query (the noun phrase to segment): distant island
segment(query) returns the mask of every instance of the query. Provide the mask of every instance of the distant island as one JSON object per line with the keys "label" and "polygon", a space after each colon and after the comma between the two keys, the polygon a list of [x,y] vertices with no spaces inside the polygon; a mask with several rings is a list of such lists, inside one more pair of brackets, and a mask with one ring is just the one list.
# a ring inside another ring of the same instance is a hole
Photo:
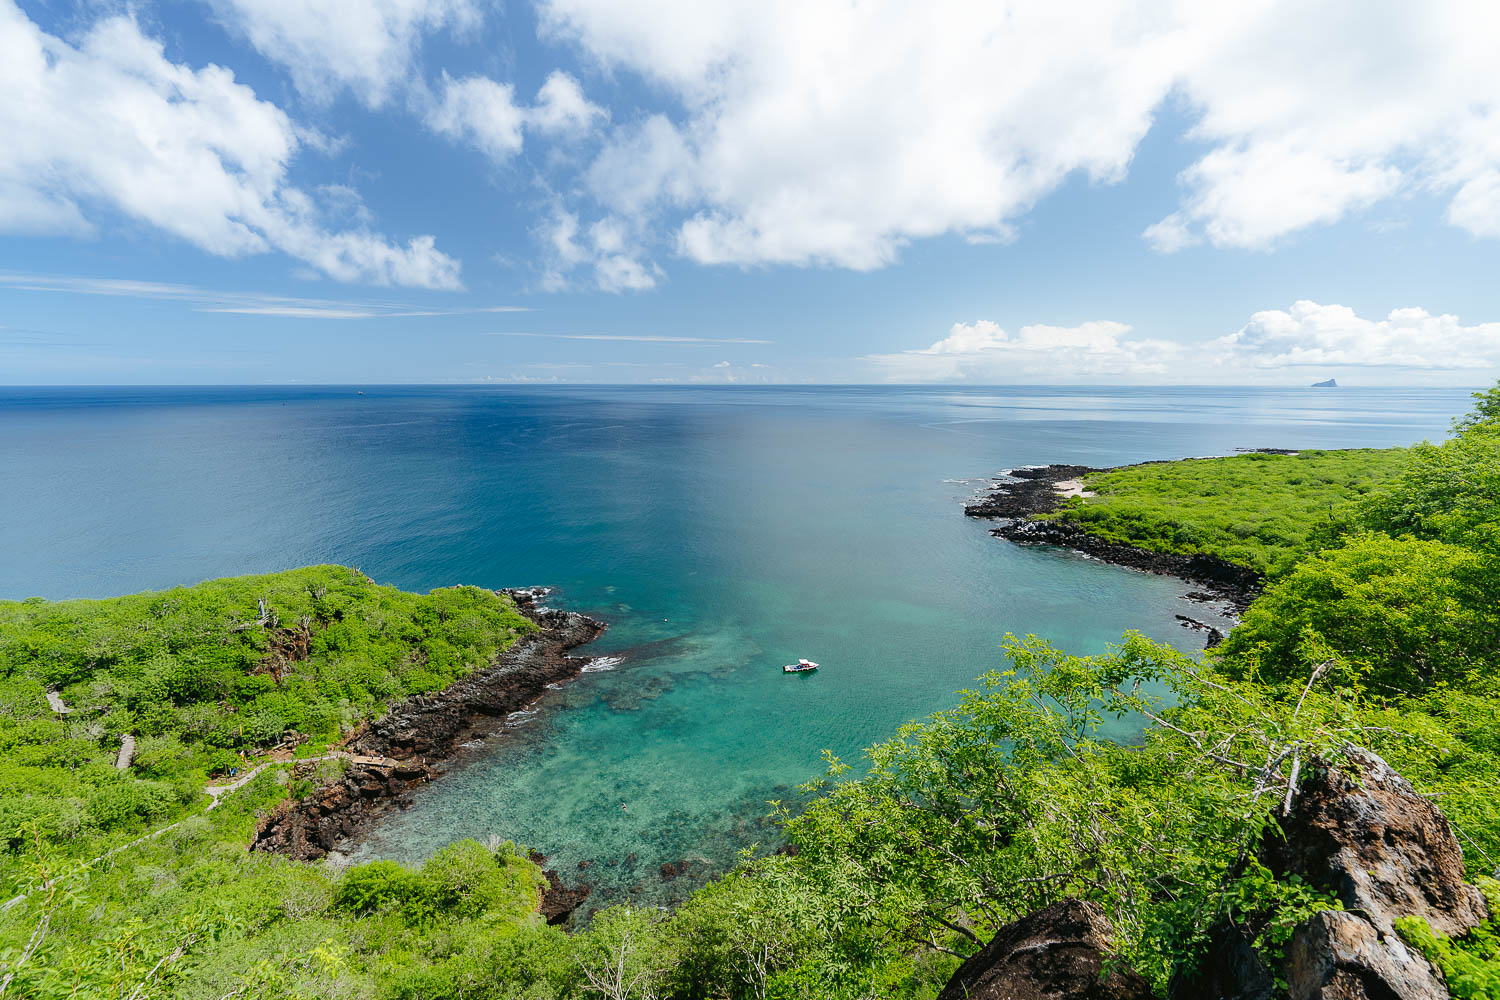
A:
{"label": "distant island", "polygon": [[1327,380],[1313,383],[1311,387],[1337,387],[1336,379],[1331,378]]}

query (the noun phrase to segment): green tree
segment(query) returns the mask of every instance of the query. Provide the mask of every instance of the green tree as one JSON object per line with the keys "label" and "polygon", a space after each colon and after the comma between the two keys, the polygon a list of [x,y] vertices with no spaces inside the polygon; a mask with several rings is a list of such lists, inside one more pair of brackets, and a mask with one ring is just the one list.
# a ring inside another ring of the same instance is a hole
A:
{"label": "green tree", "polygon": [[[1486,550],[1493,557],[1500,556],[1500,423],[1493,419],[1473,425],[1459,436],[1438,445],[1424,444],[1412,449],[1410,464],[1389,486],[1373,494],[1362,510],[1362,519],[1369,528],[1393,535],[1408,535]],[[1500,399],[1500,387],[1490,392]]]}
{"label": "green tree", "polygon": [[1471,688],[1491,687],[1500,643],[1500,578],[1489,555],[1446,543],[1369,534],[1301,562],[1290,573],[1269,585],[1220,649],[1227,669],[1277,683],[1304,677],[1308,660],[1330,657],[1355,672],[1360,682],[1388,695],[1414,692],[1439,681]]}

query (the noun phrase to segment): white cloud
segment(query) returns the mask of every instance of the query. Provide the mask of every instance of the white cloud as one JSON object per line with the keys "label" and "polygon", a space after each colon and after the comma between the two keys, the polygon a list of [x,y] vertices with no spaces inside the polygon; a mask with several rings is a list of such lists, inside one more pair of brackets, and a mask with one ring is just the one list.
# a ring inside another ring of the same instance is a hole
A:
{"label": "white cloud", "polygon": [[86,233],[104,209],[156,227],[216,255],[232,257],[278,249],[339,280],[438,288],[459,287],[459,263],[436,249],[432,236],[419,236],[401,247],[364,228],[332,230],[324,222],[326,204],[347,217],[349,202],[342,189],[327,189],[316,198],[286,183],[287,165],[304,144],[303,133],[278,107],[258,99],[227,70],[213,64],[198,70],[166,60],[161,44],[144,36],[129,17],[108,17],[95,24],[76,47],[41,31],[9,0],[0,0],[0,136],[0,229],[16,232]]}
{"label": "white cloud", "polygon": [[504,162],[522,149],[525,112],[514,102],[514,89],[511,85],[498,83],[485,77],[473,76],[455,80],[444,75],[441,100],[427,116],[427,125],[438,134],[470,144],[497,162]]}
{"label": "white cloud", "polygon": [[477,26],[481,16],[476,0],[209,0],[225,21],[244,35],[261,54],[286,68],[300,92],[315,101],[328,102],[345,88],[372,109],[383,105],[396,87],[412,76],[414,60],[424,34],[447,28],[463,31]]}
{"label": "white cloud", "polygon": [[564,291],[574,287],[574,274],[583,267],[595,286],[606,292],[651,289],[664,274],[660,267],[645,258],[637,243],[638,235],[630,222],[622,217],[610,216],[596,221],[587,228],[586,242],[580,242],[581,228],[578,216],[557,207],[551,218],[541,225],[537,231],[548,259],[540,282],[544,291]]}
{"label": "white cloud", "polygon": [[1500,322],[1464,326],[1455,315],[1432,315],[1420,308],[1395,309],[1383,320],[1366,320],[1347,307],[1303,300],[1295,303],[1289,311],[1271,310],[1256,312],[1241,330],[1211,343],[1208,350],[1228,366],[1265,369],[1304,367],[1332,370],[1345,367],[1450,370],[1500,368]]}
{"label": "white cloud", "polygon": [[587,100],[579,83],[569,74],[554,70],[538,91],[536,103],[527,116],[529,124],[541,132],[552,134],[567,134],[588,129],[597,121],[608,117],[606,110]]}
{"label": "white cloud", "polygon": [[649,0],[626,6],[606,0],[542,0],[544,30],[578,45],[605,69],[635,72],[676,98],[677,109],[616,129],[587,176],[588,190],[607,213],[646,216],[680,254],[713,264],[820,263],[866,270],[891,263],[908,241],[948,233],[976,240],[1011,238],[1013,221],[1075,173],[1101,184],[1118,181],[1165,101],[1177,101],[1196,122],[1189,136],[1209,147],[1182,175],[1183,204],[1144,235],[1164,252],[1202,243],[1263,249],[1303,228],[1333,222],[1386,199],[1426,190],[1449,200],[1446,218],[1477,236],[1500,236],[1500,5],[1487,0],[1371,4],[1348,0],[1309,5],[1298,0],[1058,0],[802,3],[797,0]]}
{"label": "white cloud", "polygon": [[439,134],[474,147],[501,165],[522,150],[525,131],[531,130],[555,136],[587,130],[606,114],[603,109],[587,101],[578,82],[563,72],[553,72],[538,92],[536,103],[529,107],[516,103],[514,87],[482,76],[470,76],[455,80],[444,74],[439,98],[426,115],[427,126]]}
{"label": "white cloud", "polygon": [[1127,380],[1158,379],[1171,373],[1170,365],[1184,354],[1183,346],[1174,342],[1132,337],[1132,326],[1112,321],[1093,321],[1070,327],[1035,324],[1022,327],[1014,336],[992,321],[982,320],[972,323],[954,323],[947,337],[923,349],[864,357],[883,380],[897,382],[1009,382],[1054,378],[1058,380],[1080,377],[1119,377]]}
{"label": "white cloud", "polygon": [[1368,379],[1372,374],[1419,371],[1437,375],[1447,372],[1464,384],[1476,382],[1474,371],[1500,369],[1500,322],[1465,325],[1454,315],[1433,315],[1420,308],[1398,308],[1379,321],[1362,318],[1349,308],[1303,300],[1286,310],[1256,311],[1245,326],[1233,333],[1200,343],[1137,336],[1131,326],[1113,321],[1092,321],[1069,327],[1038,324],[1023,326],[1014,335],[990,320],[954,324],[946,337],[924,348],[861,358],[876,378],[889,382],[972,382],[996,384],[1079,380],[1187,384],[1300,383],[1313,368],[1321,378],[1354,369]]}

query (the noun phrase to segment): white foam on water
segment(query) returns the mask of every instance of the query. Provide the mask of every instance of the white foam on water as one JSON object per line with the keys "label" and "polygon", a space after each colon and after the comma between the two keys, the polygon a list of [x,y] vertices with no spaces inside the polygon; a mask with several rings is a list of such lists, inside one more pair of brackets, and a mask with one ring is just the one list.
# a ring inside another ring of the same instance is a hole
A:
{"label": "white foam on water", "polygon": [[523,709],[508,714],[505,718],[508,725],[522,725],[528,722],[538,714],[539,709]]}
{"label": "white foam on water", "polygon": [[623,661],[623,657],[611,656],[604,656],[591,659],[582,669],[581,673],[603,672],[613,670]]}

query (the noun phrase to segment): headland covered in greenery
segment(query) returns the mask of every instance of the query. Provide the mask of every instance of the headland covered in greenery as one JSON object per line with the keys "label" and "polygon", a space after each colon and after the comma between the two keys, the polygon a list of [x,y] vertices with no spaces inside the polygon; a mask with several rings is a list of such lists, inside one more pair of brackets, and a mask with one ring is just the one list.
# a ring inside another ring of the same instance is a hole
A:
{"label": "headland covered in greenery", "polygon": [[[1109,921],[1110,966],[1160,996],[1211,961],[1227,926],[1274,972],[1311,918],[1343,908],[1340,887],[1289,875],[1265,861],[1304,785],[1373,751],[1443,809],[1463,845],[1467,876],[1488,892],[1500,852],[1500,744],[1493,723],[1500,701],[1500,387],[1482,395],[1449,441],[1384,452],[1326,452],[1154,464],[1087,477],[1091,492],[1054,515],[1140,548],[1214,555],[1264,575],[1264,589],[1222,647],[1198,657],[1129,634],[1106,655],[1075,657],[1035,637],[1011,639],[1005,664],[940,714],[902,729],[858,766],[831,758],[807,809],[781,812],[788,850],[757,853],[674,912],[611,907],[569,934],[540,917],[541,872],[515,844],[459,842],[416,869],[381,861],[343,871],[246,849],[259,818],[337,775],[339,741],[403,697],[439,690],[481,668],[534,627],[505,597],[469,587],[406,595],[334,566],[101,601],[0,603],[0,810],[6,907],[0,918],[0,992],[26,997],[831,997],[936,997],[964,959],[1012,922],[1066,898],[1087,901]],[[1399,933],[1439,965],[1454,996],[1490,997],[1500,988],[1500,950],[1492,923],[1456,939],[1416,918],[1402,920]],[[1122,715],[1141,721],[1141,737],[1125,744],[1100,737],[1101,722]],[[304,737],[290,754],[323,759],[305,778],[280,758],[293,730]],[[211,796],[204,786],[253,774],[241,788]]]}

